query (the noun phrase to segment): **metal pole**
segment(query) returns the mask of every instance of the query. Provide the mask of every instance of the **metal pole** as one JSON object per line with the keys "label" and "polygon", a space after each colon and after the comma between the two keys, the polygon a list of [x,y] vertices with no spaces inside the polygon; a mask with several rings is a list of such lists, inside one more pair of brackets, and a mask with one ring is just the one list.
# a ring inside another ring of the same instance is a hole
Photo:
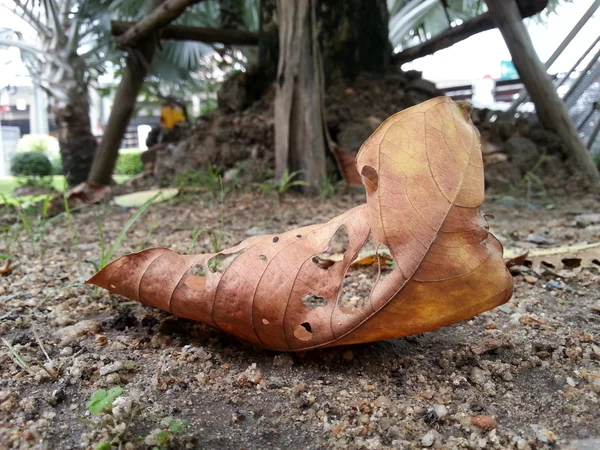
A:
{"label": "metal pole", "polygon": [[598,51],[590,61],[583,71],[579,75],[575,82],[571,86],[563,98],[563,101],[567,101],[568,99],[583,80],[588,72],[594,65],[600,56],[600,48]]}
{"label": "metal pole", "polygon": [[579,132],[589,120],[593,114],[596,110],[600,110],[600,102],[595,102],[592,104],[592,108],[590,111],[581,122],[577,128],[578,128]]}
{"label": "metal pole", "polygon": [[565,75],[559,82],[556,86],[557,88],[561,86],[570,76],[581,63],[593,49],[597,44],[600,40],[600,36],[598,36],[591,46],[587,49],[577,61]]}
{"label": "metal pole", "polygon": [[591,150],[592,146],[600,131],[600,117],[599,117],[596,123],[587,143],[587,148]]}
{"label": "metal pole", "polygon": [[[555,62],[572,40],[600,6],[600,0],[596,0],[584,14],[573,28],[545,63],[546,69],[549,69],[551,65]],[[508,114],[514,114],[520,104],[524,102],[528,97],[526,89],[522,89],[517,99],[515,100],[507,111]]]}

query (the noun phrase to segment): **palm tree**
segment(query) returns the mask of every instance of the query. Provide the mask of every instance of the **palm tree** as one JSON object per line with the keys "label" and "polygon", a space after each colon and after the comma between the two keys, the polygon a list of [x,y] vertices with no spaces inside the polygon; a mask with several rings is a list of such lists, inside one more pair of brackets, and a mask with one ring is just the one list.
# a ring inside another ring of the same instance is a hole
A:
{"label": "palm tree", "polygon": [[96,141],[91,131],[89,115],[89,100],[88,91],[91,81],[95,79],[102,70],[102,63],[107,52],[106,43],[98,26],[104,17],[93,17],[85,4],[77,4],[71,0],[14,0],[12,6],[2,4],[30,26],[30,33],[24,34],[15,31],[11,33],[5,31],[0,39],[0,45],[19,48],[23,59],[32,77],[45,90],[49,97],[51,109],[57,125],[60,148],[64,168],[70,184],[75,183],[85,178],[96,147]]}
{"label": "palm tree", "polygon": [[[97,144],[92,132],[89,116],[89,89],[94,86],[98,76],[105,71],[107,61],[112,61],[117,68],[125,63],[116,47],[110,31],[110,20],[139,20],[146,11],[149,2],[145,0],[13,0],[13,5],[1,4],[29,26],[29,33],[21,33],[15,30],[0,30],[0,46],[20,48],[23,59],[32,76],[47,93],[57,128],[64,171],[71,186],[87,180]],[[181,74],[197,70],[200,66],[205,55],[213,51],[213,47],[199,42],[174,42],[164,41],[153,61],[151,72],[162,84],[176,83]],[[213,0],[191,6],[176,22],[187,25],[210,26],[219,22],[220,2]],[[241,3],[250,10],[257,0],[246,0]],[[254,20],[251,12],[242,15],[246,24]]]}

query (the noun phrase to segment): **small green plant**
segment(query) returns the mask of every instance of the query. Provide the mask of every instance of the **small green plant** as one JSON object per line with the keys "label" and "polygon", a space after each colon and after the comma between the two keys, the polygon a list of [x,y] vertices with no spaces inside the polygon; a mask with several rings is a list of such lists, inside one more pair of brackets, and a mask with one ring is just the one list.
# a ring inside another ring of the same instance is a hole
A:
{"label": "small green plant", "polygon": [[116,399],[122,395],[123,389],[119,386],[115,386],[108,390],[102,389],[95,391],[91,396],[87,404],[88,411],[98,419],[90,420],[81,417],[79,421],[101,430],[106,438],[95,446],[95,450],[110,450],[113,445],[118,445],[121,449],[130,424],[135,415],[135,411],[131,412],[127,423],[119,423],[113,412],[113,405]]}
{"label": "small green plant", "polygon": [[87,404],[88,410],[93,414],[99,414],[110,411],[112,407],[114,400],[120,396],[123,392],[123,389],[119,386],[115,386],[107,391],[103,389],[94,392],[91,397]]}
{"label": "small green plant", "polygon": [[29,238],[32,250],[39,244],[42,257],[44,256],[46,246],[45,243],[46,227],[51,221],[57,219],[48,219],[48,213],[52,196],[47,195],[43,197],[38,214],[31,213],[31,209],[36,207],[35,205],[28,208],[22,206],[17,203],[15,205],[19,219],[25,232]]}
{"label": "small green plant", "polygon": [[192,170],[181,174],[177,174],[175,180],[176,186],[180,188],[185,187],[201,187],[206,189],[214,197],[223,190],[223,186],[221,174],[221,170],[210,165],[200,170]]}
{"label": "small green plant", "polygon": [[526,192],[526,198],[528,202],[532,199],[534,192],[541,196],[542,200],[547,200],[547,193],[542,179],[535,173],[539,168],[545,159],[545,154],[542,154],[534,166],[524,174],[522,178],[516,186],[511,190],[517,191],[521,188],[525,188]]}
{"label": "small green plant", "polygon": [[210,234],[210,244],[212,253],[217,253],[222,250],[225,236],[224,225],[225,192],[222,179],[219,176],[220,192],[220,226],[218,230],[216,230],[210,227],[206,227],[195,230],[192,236],[192,240],[188,251],[191,252],[199,238],[206,232]]}
{"label": "small green plant", "polygon": [[306,186],[309,184],[302,180],[293,180],[303,172],[299,170],[291,173],[286,169],[279,180],[277,186],[277,190],[279,194],[283,194],[293,187],[298,186]]}
{"label": "small green plant", "polygon": [[152,450],[164,450],[172,447],[174,443],[173,442],[177,435],[182,433],[189,423],[186,419],[180,420],[172,418],[166,418],[161,421],[161,425],[167,427],[167,429],[162,429],[156,432],[149,440],[157,443],[152,448]]}
{"label": "small green plant", "polygon": [[133,176],[143,172],[144,168],[143,163],[141,157],[142,149],[128,149],[126,150],[122,150],[119,152],[119,156],[117,160],[114,173],[118,175],[129,175]]}
{"label": "small green plant", "polygon": [[324,200],[331,198],[335,194],[337,187],[337,178],[333,175],[329,175],[324,179],[323,179],[319,185],[319,199]]}
{"label": "small green plant", "polygon": [[300,175],[303,171],[295,171],[290,173],[286,168],[284,172],[279,179],[272,183],[267,182],[263,183],[259,186],[260,189],[263,194],[269,194],[275,192],[280,195],[284,194],[293,187],[300,186],[306,186],[309,184],[302,180],[295,180],[296,177]]}
{"label": "small green plant", "polygon": [[146,210],[162,193],[160,190],[156,195],[149,199],[137,209],[124,226],[113,243],[107,251],[106,246],[106,241],[102,225],[98,217],[96,215],[95,220],[100,236],[101,253],[98,263],[92,262],[97,272],[98,271],[104,268],[112,258],[116,250],[124,238],[126,234],[138,219]]}
{"label": "small green plant", "polygon": [[48,179],[52,174],[52,165],[47,156],[40,152],[34,151],[29,152],[17,153],[12,157],[11,164],[11,172],[13,175],[22,179],[22,184],[33,185],[51,185],[51,180]]}

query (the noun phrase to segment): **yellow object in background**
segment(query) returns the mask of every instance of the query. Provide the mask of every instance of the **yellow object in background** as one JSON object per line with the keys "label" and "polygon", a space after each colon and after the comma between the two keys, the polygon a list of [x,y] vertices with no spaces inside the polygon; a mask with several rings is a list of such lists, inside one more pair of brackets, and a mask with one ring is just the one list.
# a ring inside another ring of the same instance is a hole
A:
{"label": "yellow object in background", "polygon": [[186,117],[183,109],[179,106],[167,105],[161,106],[161,124],[168,129],[172,129],[177,123],[184,122],[186,121]]}

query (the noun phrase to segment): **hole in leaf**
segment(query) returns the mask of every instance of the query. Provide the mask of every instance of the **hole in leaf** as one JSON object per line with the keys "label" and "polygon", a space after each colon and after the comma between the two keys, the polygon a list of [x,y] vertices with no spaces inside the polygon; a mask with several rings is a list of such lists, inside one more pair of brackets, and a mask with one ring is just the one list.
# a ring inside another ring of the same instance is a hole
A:
{"label": "hole in leaf", "polygon": [[367,165],[362,168],[361,173],[362,179],[368,194],[370,195],[377,191],[378,187],[378,175],[376,171],[373,167]]}
{"label": "hole in leaf", "polygon": [[593,264],[598,265],[600,266],[600,260],[596,259],[593,259],[592,262]]}
{"label": "hole in leaf", "polygon": [[294,332],[294,336],[298,339],[302,341],[307,341],[311,339],[313,335],[312,328],[309,322],[305,322],[297,326]]}
{"label": "hole in leaf", "polygon": [[277,243],[279,241],[279,237],[275,236],[277,237],[273,237],[272,241],[273,243]]}
{"label": "hole in leaf", "polygon": [[207,265],[210,272],[215,273],[217,272],[222,273],[226,271],[233,262],[244,250],[240,250],[234,253],[228,254],[219,253],[208,260]]}
{"label": "hole in leaf", "polygon": [[295,237],[299,239],[303,237],[302,236],[301,234],[297,234],[299,235],[295,235],[297,236]]}
{"label": "hole in leaf", "polygon": [[555,266],[552,264],[544,261],[543,260],[540,264],[545,267],[551,269],[555,269]]}
{"label": "hole in leaf", "polygon": [[580,266],[582,260],[579,258],[565,258],[561,260],[561,261],[565,267],[571,269],[576,268]]}
{"label": "hole in leaf", "polygon": [[317,296],[317,295],[313,293],[309,293],[304,296],[301,300],[304,305],[311,309],[315,309],[319,307],[323,307],[327,305],[327,300],[323,297]]}
{"label": "hole in leaf", "polygon": [[322,269],[327,270],[337,262],[344,260],[344,255],[349,246],[349,237],[346,225],[342,225],[337,230],[330,240],[326,251],[312,258],[313,263],[317,264]]}
{"label": "hole in leaf", "polygon": [[197,264],[195,265],[194,265],[190,271],[190,275],[193,276],[205,276],[205,268],[203,265]]}
{"label": "hole in leaf", "polygon": [[260,256],[259,254],[259,259],[262,261],[267,261],[267,257],[265,255],[261,254]]}
{"label": "hole in leaf", "polygon": [[263,317],[262,322],[264,325],[268,325],[270,323],[266,318],[265,320]]}
{"label": "hole in leaf", "polygon": [[184,283],[187,287],[194,290],[201,291],[205,289],[206,283],[206,267],[200,264],[195,264],[191,269]]}

